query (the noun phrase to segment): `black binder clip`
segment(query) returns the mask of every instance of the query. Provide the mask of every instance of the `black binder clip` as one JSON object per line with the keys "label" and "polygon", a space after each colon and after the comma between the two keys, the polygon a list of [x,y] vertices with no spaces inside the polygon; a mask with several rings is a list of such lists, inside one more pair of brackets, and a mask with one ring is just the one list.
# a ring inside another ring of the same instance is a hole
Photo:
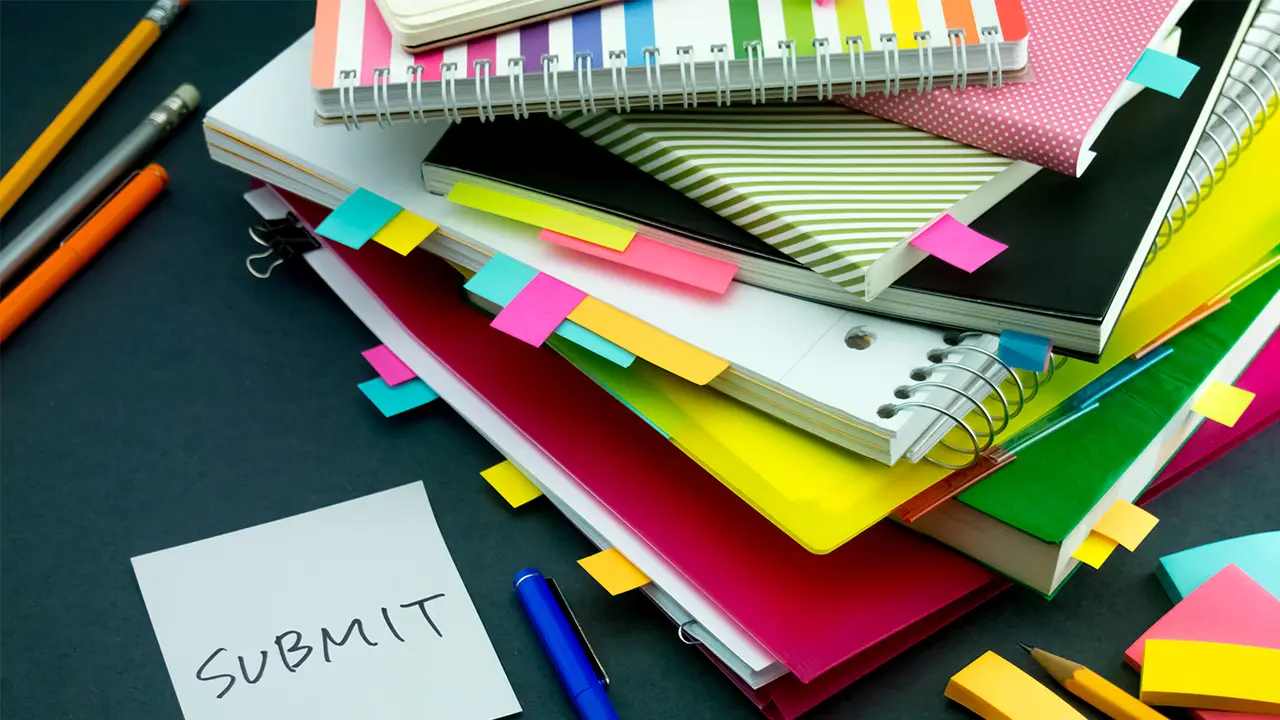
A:
{"label": "black binder clip", "polygon": [[[305,253],[320,248],[320,243],[309,232],[300,226],[294,213],[288,213],[284,218],[267,221],[249,228],[249,236],[266,250],[248,256],[245,261],[246,267],[253,276],[260,279],[267,279],[277,266]],[[255,267],[255,262],[271,259],[265,270],[260,270]]]}

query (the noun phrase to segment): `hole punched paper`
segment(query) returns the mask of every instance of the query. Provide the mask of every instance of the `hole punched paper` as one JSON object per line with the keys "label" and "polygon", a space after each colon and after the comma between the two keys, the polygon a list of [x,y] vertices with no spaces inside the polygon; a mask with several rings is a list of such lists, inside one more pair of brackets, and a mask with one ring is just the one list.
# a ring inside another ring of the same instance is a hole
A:
{"label": "hole punched paper", "polygon": [[314,720],[421,720],[425,718],[492,720],[522,711],[441,535],[421,481],[304,514],[133,558],[134,570],[185,720],[279,720],[286,717]]}

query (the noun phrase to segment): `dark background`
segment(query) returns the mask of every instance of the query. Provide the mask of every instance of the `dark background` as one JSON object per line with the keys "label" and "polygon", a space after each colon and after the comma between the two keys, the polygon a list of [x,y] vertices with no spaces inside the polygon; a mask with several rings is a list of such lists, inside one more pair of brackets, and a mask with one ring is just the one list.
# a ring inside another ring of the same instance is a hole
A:
{"label": "dark background", "polygon": [[[558,579],[615,681],[610,694],[623,718],[755,718],[757,712],[698,651],[677,641],[675,628],[638,592],[611,599],[574,564],[594,548],[544,501],[512,512],[477,474],[502,457],[442,402],[392,421],[381,418],[354,386],[372,375],[360,354],[374,338],[304,265],[258,281],[244,270],[243,257],[256,249],[244,231],[255,217],[240,197],[248,180],[208,160],[196,117],[156,156],[173,177],[168,192],[4,346],[0,356],[0,711],[5,720],[104,718],[164,720],[182,717],[128,560],[134,556],[314,509],[420,479],[426,482],[440,525],[528,718],[570,718],[572,713],[509,587],[513,570],[534,564]],[[1124,648],[1171,605],[1153,575],[1158,556],[1203,542],[1280,527],[1274,470],[1280,462],[1280,429],[1272,428],[1150,505],[1162,522],[1136,554],[1117,552],[1101,572],[1081,571],[1051,603],[1015,588],[917,646],[810,714],[810,718],[963,718],[969,714],[941,696],[948,677],[989,648],[1030,669],[1015,642],[1035,643],[1084,663],[1132,690],[1138,677],[1121,663]],[[14,235],[182,81],[198,85],[207,109],[311,26],[312,2],[216,2],[197,0],[0,225],[0,239]],[[2,0],[0,12],[0,166],[7,169],[145,12],[146,2],[18,2]]]}

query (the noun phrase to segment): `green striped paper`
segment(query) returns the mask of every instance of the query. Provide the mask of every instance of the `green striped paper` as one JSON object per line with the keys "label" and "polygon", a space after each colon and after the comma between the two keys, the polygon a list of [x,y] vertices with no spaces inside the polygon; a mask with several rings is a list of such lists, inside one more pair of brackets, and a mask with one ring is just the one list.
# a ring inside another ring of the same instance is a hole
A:
{"label": "green striped paper", "polygon": [[837,108],[752,106],[663,113],[576,115],[565,120],[572,128],[848,290],[865,295],[867,270],[889,250],[903,242],[910,234],[1006,169],[1013,161],[994,154],[881,119]]}

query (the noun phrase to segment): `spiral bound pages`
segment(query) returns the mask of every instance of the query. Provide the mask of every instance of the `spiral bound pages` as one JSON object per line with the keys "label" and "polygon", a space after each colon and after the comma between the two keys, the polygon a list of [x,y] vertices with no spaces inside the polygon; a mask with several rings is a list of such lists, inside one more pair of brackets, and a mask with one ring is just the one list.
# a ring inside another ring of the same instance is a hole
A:
{"label": "spiral bound pages", "polygon": [[939,86],[998,85],[1020,79],[1026,66],[1027,26],[1021,0],[897,0],[886,2],[843,0],[825,6],[809,0],[627,0],[412,56],[395,43],[373,0],[318,0],[311,80],[320,117],[353,126],[373,116],[381,126],[404,114],[415,120],[436,117],[526,115],[532,111],[661,108],[668,104],[786,101],[807,97],[832,98],[836,92],[864,94],[886,80],[885,92]]}

